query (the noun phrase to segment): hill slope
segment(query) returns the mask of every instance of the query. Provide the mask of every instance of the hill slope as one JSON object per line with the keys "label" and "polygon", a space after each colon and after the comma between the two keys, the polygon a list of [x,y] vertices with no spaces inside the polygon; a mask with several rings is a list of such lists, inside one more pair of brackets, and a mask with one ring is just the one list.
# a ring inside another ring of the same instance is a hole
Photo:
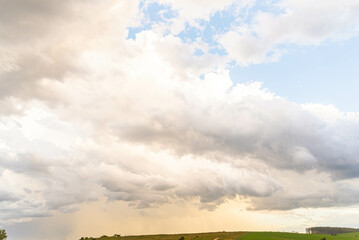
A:
{"label": "hill slope", "polygon": [[303,234],[297,233],[275,232],[214,232],[210,233],[204,233],[182,234],[173,234],[147,235],[129,236],[113,237],[108,237],[104,236],[99,238],[86,238],[92,240],[181,240],[179,239],[186,240],[321,240],[325,238],[327,240],[359,240],[359,232],[353,233],[348,233],[338,234],[334,236],[326,234]]}

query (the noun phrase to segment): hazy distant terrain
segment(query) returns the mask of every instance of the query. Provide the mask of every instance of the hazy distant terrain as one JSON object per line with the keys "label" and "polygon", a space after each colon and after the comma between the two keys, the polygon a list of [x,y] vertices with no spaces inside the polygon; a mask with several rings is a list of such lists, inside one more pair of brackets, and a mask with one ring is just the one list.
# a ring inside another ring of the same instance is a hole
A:
{"label": "hazy distant terrain", "polygon": [[89,238],[87,239],[100,240],[164,240],[216,240],[238,240],[236,239],[245,240],[324,240],[359,240],[359,232],[351,233],[347,233],[334,235],[324,234],[307,234],[297,233],[275,232],[214,232],[212,233],[202,233],[184,234],[162,235],[150,235],[132,236],[110,237],[105,236],[97,238]]}

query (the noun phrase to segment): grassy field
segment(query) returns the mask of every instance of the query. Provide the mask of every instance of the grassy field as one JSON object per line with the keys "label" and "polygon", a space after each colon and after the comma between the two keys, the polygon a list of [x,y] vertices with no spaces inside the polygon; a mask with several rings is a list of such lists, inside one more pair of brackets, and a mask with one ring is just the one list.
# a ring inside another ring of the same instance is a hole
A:
{"label": "grassy field", "polygon": [[331,235],[313,234],[285,233],[286,232],[229,232],[213,232],[211,233],[198,233],[190,234],[152,235],[127,236],[115,237],[108,237],[92,238],[95,240],[179,240],[183,236],[185,240],[320,240],[324,238],[327,240],[359,240],[359,233],[352,233],[340,234],[333,236]]}

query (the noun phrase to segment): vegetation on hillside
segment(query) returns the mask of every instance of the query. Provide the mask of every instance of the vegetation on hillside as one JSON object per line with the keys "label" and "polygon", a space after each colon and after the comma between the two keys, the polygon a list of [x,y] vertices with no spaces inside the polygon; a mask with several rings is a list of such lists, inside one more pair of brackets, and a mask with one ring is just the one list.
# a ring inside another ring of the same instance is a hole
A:
{"label": "vegetation on hillside", "polygon": [[230,240],[237,239],[242,236],[246,234],[245,232],[213,232],[209,233],[203,233],[181,234],[168,234],[152,235],[148,235],[126,236],[121,236],[117,234],[117,236],[112,236],[110,237],[104,236],[97,238],[81,238],[81,240],[215,240],[213,239],[222,240]]}
{"label": "vegetation on hillside", "polygon": [[82,238],[81,240],[87,239],[90,240],[359,240],[359,232],[351,233],[338,234],[334,235],[326,234],[302,234],[298,233],[276,232],[215,232],[210,233],[205,233],[183,234],[172,234],[168,235],[164,234],[158,235],[150,235],[128,236],[122,236],[118,235],[109,237],[108,236],[104,236],[97,238]]}
{"label": "vegetation on hillside", "polygon": [[276,232],[251,232],[237,240],[359,240],[359,233],[350,233],[333,235],[325,234],[306,234],[296,233]]}
{"label": "vegetation on hillside", "polygon": [[336,227],[335,227],[313,227],[309,228],[306,228],[306,232],[312,234],[333,234],[348,233],[359,232],[359,229],[355,228]]}

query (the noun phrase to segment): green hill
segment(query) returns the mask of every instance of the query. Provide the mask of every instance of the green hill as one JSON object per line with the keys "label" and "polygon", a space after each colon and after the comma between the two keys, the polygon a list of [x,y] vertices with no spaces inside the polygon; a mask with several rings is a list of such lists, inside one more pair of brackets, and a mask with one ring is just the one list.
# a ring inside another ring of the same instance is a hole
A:
{"label": "green hill", "polygon": [[359,240],[359,232],[353,233],[346,233],[334,235],[324,234],[304,234],[298,233],[276,232],[212,232],[210,233],[204,233],[182,234],[171,234],[149,235],[127,236],[114,236],[110,237],[104,236],[97,238],[83,238],[81,239],[102,240],[324,240]]}
{"label": "green hill", "polygon": [[178,240],[182,237],[186,240],[212,240],[216,239],[219,240],[230,240],[237,239],[245,235],[247,233],[243,232],[211,232],[209,233],[202,233],[180,234],[170,234],[148,235],[127,236],[115,237],[105,237],[105,236],[97,238],[87,238],[90,240],[90,239],[97,240]]}

